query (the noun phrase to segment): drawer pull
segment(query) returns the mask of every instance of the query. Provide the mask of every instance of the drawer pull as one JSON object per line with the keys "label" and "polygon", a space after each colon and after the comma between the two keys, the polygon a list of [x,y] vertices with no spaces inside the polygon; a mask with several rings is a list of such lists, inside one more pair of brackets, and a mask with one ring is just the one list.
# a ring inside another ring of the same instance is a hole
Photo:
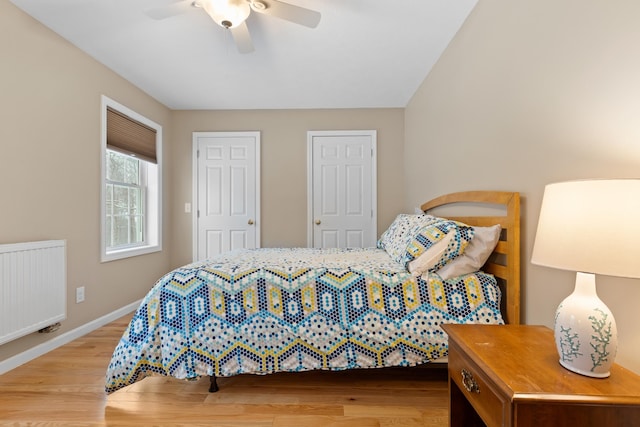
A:
{"label": "drawer pull", "polygon": [[462,369],[461,373],[462,375],[462,382],[465,388],[468,392],[471,392],[480,393],[480,389],[471,372],[467,371],[466,369]]}

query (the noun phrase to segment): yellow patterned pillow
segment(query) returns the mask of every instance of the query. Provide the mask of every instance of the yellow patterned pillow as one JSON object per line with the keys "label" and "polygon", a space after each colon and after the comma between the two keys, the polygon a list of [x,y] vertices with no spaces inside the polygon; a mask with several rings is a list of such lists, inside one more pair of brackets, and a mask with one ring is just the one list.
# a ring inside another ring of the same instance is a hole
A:
{"label": "yellow patterned pillow", "polygon": [[404,264],[406,264],[405,255],[406,249],[408,244],[416,233],[425,225],[438,221],[439,219],[433,216],[425,214],[399,214],[390,226],[382,235],[377,243],[377,247],[385,250],[394,261]]}
{"label": "yellow patterned pillow", "polygon": [[[462,254],[472,239],[474,234],[473,228],[465,224],[450,220],[440,219],[438,221],[428,224],[420,228],[407,245],[403,261],[407,264],[417,259],[427,252],[427,257],[438,255],[435,260],[425,264],[429,271],[436,271],[458,256]],[[448,236],[451,231],[453,236],[448,238],[449,242],[443,250],[440,245],[435,247],[440,251],[428,251],[436,244]],[[419,268],[412,273],[415,275],[420,275],[425,271],[419,271]]]}
{"label": "yellow patterned pillow", "polygon": [[435,243],[428,249],[419,256],[408,263],[407,268],[410,273],[416,277],[420,277],[423,273],[432,269],[439,263],[444,253],[446,252],[451,241],[455,236],[456,230],[450,230],[443,238]]}

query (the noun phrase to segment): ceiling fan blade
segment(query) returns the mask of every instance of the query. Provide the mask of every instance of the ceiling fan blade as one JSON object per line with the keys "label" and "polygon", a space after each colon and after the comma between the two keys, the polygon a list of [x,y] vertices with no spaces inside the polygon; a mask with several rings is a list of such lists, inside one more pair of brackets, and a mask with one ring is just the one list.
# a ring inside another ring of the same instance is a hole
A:
{"label": "ceiling fan blade", "polygon": [[250,53],[254,51],[254,47],[251,38],[246,22],[242,22],[241,24],[237,26],[230,29],[233,38],[239,52],[244,54],[245,53]]}
{"label": "ceiling fan blade", "polygon": [[319,12],[276,0],[251,0],[250,2],[253,10],[260,13],[273,16],[311,28],[315,28],[319,23],[321,16]]}
{"label": "ceiling fan blade", "polygon": [[191,6],[193,0],[182,0],[175,3],[166,6],[149,9],[144,12],[150,17],[157,20],[161,20],[175,16],[187,12]]}

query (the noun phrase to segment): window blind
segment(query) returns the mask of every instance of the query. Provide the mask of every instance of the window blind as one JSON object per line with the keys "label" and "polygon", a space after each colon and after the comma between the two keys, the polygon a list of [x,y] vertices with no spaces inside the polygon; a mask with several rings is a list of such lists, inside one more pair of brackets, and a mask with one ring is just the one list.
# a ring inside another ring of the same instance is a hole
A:
{"label": "window blind", "polygon": [[156,146],[156,131],[149,127],[107,106],[107,148],[129,155],[132,155],[142,160],[154,163],[157,163]]}

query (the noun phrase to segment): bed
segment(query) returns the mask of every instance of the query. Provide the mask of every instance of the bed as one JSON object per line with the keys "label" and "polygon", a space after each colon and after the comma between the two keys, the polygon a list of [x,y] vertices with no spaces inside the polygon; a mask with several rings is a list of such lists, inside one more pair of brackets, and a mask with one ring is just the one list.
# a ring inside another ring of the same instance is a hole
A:
{"label": "bed", "polygon": [[[161,278],[143,299],[114,351],[106,375],[105,392],[112,393],[153,374],[185,379],[210,378],[210,392],[218,391],[216,378],[244,374],[263,374],[312,370],[338,370],[421,365],[447,359],[447,336],[439,326],[444,323],[518,324],[520,320],[520,195],[514,192],[470,191],[445,195],[424,203],[420,213],[399,215],[382,235],[375,248],[320,249],[304,248],[271,248],[235,251],[175,269]],[[452,207],[456,211],[471,211],[475,215],[439,215],[433,212]],[[486,205],[491,207],[490,214],[475,214],[476,210]]]}

